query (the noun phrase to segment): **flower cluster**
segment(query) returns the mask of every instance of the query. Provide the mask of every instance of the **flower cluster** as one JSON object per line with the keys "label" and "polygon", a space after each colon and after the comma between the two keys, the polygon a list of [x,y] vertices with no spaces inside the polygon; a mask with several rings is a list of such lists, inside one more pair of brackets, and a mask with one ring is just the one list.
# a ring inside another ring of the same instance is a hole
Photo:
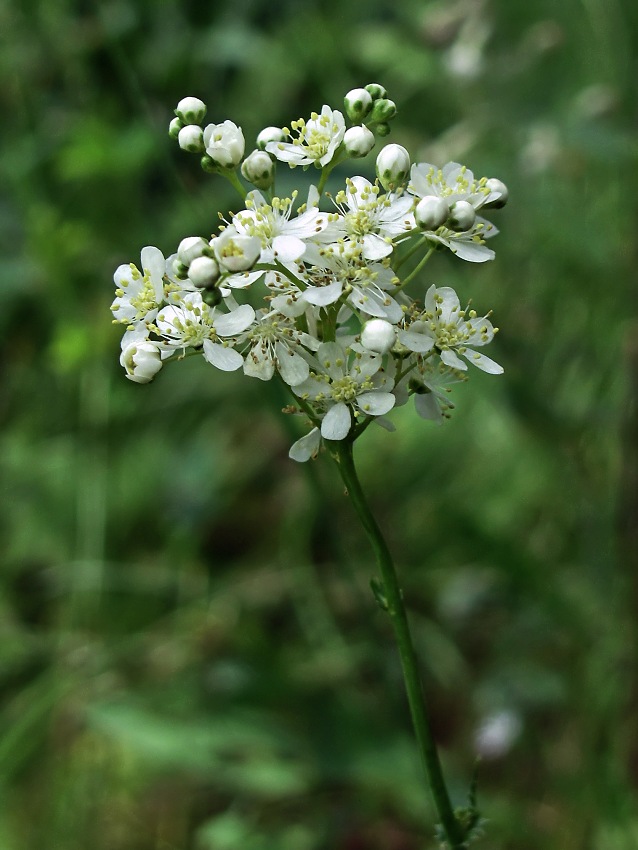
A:
{"label": "flower cluster", "polygon": [[[124,324],[121,361],[128,378],[140,384],[151,381],[167,360],[198,352],[215,368],[265,380],[277,378],[289,389],[292,403],[285,411],[304,415],[311,430],[291,447],[290,456],[302,462],[316,455],[322,441],[355,440],[373,421],[393,430],[385,415],[413,397],[418,415],[438,422],[448,415],[450,384],[465,380],[469,363],[492,375],[503,369],[480,351],[497,333],[489,318],[463,307],[452,288],[430,284],[419,302],[405,291],[436,250],[447,250],[465,262],[483,262],[495,256],[485,242],[498,232],[482,214],[505,205],[508,189],[498,178],[476,178],[467,167],[452,162],[440,168],[425,162],[412,164],[407,149],[397,144],[383,145],[376,158],[376,178],[349,176],[334,196],[324,190],[331,171],[346,160],[366,157],[389,130],[396,108],[381,85],[371,84],[346,94],[343,113],[326,105],[307,120],[292,121],[291,128],[267,127],[258,134],[255,149],[246,156],[243,131],[230,120],[202,126],[207,106],[196,97],[180,100],[169,130],[183,150],[199,155],[203,171],[224,175],[240,193],[242,209],[228,215],[216,234],[186,237],[167,259],[155,246],[142,249],[140,265],[120,265],[115,273],[116,296],[111,307],[116,322]],[[275,195],[276,163],[319,171],[318,182],[307,186],[301,202],[298,191],[286,198]],[[255,187],[248,191],[236,171]]]}

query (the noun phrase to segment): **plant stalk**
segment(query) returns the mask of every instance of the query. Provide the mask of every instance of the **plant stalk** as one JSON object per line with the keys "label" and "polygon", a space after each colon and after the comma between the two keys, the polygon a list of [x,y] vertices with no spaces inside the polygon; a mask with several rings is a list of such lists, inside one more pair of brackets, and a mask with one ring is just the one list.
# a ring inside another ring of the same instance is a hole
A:
{"label": "plant stalk", "polygon": [[354,463],[352,440],[328,441],[331,453],[336,462],[347,491],[374,550],[382,581],[385,606],[390,617],[399,651],[409,706],[422,762],[432,795],[450,850],[462,850],[466,847],[464,830],[454,814],[429,720],[425,700],[401,589],[391,554],[362,490]]}

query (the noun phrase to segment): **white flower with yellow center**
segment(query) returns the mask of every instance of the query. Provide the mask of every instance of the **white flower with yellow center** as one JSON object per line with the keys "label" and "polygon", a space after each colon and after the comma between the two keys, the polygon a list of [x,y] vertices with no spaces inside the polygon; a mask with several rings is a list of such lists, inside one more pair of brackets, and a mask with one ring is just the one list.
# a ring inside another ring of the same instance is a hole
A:
{"label": "white flower with yellow center", "polygon": [[238,345],[248,344],[249,348],[246,354],[244,364],[244,374],[264,381],[271,380],[276,369],[286,383],[293,387],[307,379],[309,374],[309,365],[304,356],[306,349],[316,350],[319,343],[308,334],[296,328],[293,320],[276,311],[268,311],[264,309],[258,312],[255,323],[238,338]]}
{"label": "white flower with yellow center", "polygon": [[449,162],[441,170],[428,163],[419,163],[412,166],[407,192],[421,199],[441,199],[448,205],[448,221],[428,234],[429,238],[444,245],[462,259],[473,262],[484,262],[494,258],[494,252],[485,245],[485,240],[498,234],[498,230],[492,223],[475,214],[483,206],[497,206],[506,187],[498,181],[490,180],[484,177],[477,180],[469,169],[459,163]]}
{"label": "white flower with yellow center", "polygon": [[412,211],[413,198],[395,193],[379,194],[379,187],[362,177],[356,176],[346,181],[347,188],[336,195],[335,204],[340,214],[339,219],[330,225],[322,241],[326,241],[329,236],[335,241],[342,241],[346,244],[360,249],[364,258],[368,260],[380,260],[392,253],[395,240],[406,237],[414,230],[416,225]]}
{"label": "white flower with yellow center", "polygon": [[347,436],[353,424],[353,415],[380,416],[390,411],[395,403],[395,396],[390,392],[393,383],[381,373],[382,356],[357,353],[334,342],[320,344],[316,354],[317,369],[302,383],[293,387],[295,394],[312,405],[317,415],[322,417],[320,432],[323,439],[342,440]]}
{"label": "white flower with yellow center", "polygon": [[[290,167],[303,166],[314,164],[320,167],[327,165],[332,159],[345,134],[345,122],[342,114],[324,104],[320,114],[312,113],[310,121],[306,122],[302,119],[292,122],[291,127],[299,135],[291,142],[271,141],[266,144],[265,149],[279,160],[288,163]],[[284,132],[287,137],[292,139],[292,133],[284,127]]]}
{"label": "white flower with yellow center", "polygon": [[246,209],[236,214],[231,223],[238,233],[259,239],[261,243],[260,263],[271,263],[276,259],[285,264],[298,261],[304,254],[307,240],[318,236],[328,225],[328,216],[320,213],[317,207],[310,207],[300,214],[292,217],[293,204],[298,192],[294,192],[292,198],[273,198],[269,204],[260,192],[256,190],[249,193],[246,198]]}
{"label": "white flower with yellow center", "polygon": [[111,310],[117,322],[132,326],[142,322],[152,322],[157,314],[159,308],[164,301],[164,277],[166,270],[166,262],[161,250],[152,246],[147,246],[141,250],[141,272],[134,263],[119,265],[114,274],[114,281],[116,285],[116,297],[111,306]]}
{"label": "white flower with yellow center", "polygon": [[[457,370],[467,370],[467,365],[461,357],[489,374],[500,374],[504,371],[501,366],[474,349],[488,344],[493,338],[496,331],[487,317],[478,317],[475,311],[462,310],[456,292],[450,287],[437,287],[433,285],[427,291],[424,302],[425,310],[407,328],[411,337],[423,337],[423,345],[427,345],[431,340],[444,364]],[[417,352],[414,341],[409,340],[403,344]],[[406,337],[399,333],[399,340],[404,342]]]}
{"label": "white flower with yellow center", "polygon": [[222,313],[206,304],[199,293],[189,293],[179,305],[168,305],[159,312],[156,321],[156,331],[163,341],[163,347],[170,351],[191,348],[202,348],[205,360],[223,371],[234,371],[243,365],[243,357],[232,348],[235,337],[251,325],[255,317],[254,309],[248,305],[239,306],[227,313]]}
{"label": "white flower with yellow center", "polygon": [[389,294],[389,290],[393,289],[398,281],[391,268],[382,263],[366,261],[362,256],[360,247],[343,244],[336,246],[329,246],[323,250],[315,246],[308,246],[306,262],[312,263],[303,276],[306,287],[300,297],[301,301],[321,308],[336,302],[345,292],[347,304],[353,309],[366,315],[385,319],[396,324],[403,316],[402,308]]}

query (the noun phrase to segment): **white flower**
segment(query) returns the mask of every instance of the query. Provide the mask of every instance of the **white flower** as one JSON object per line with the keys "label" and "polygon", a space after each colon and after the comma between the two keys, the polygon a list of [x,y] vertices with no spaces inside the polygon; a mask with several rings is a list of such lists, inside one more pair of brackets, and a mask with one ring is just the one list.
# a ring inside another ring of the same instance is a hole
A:
{"label": "white flower", "polygon": [[[478,215],[472,222],[470,206],[476,211],[485,206],[493,206],[501,197],[501,188],[488,185],[487,178],[475,179],[472,171],[457,163],[449,162],[441,170],[428,163],[420,163],[412,166],[408,191],[420,198],[441,198],[450,206],[452,214],[457,203],[463,220],[449,222],[428,233],[428,238],[444,245],[463,260],[474,262],[484,262],[494,258],[495,253],[484,244],[486,239],[496,235],[499,230],[492,224]],[[455,228],[462,229],[462,232],[455,232]]]}
{"label": "white flower", "polygon": [[373,99],[371,94],[364,88],[357,88],[349,91],[344,98],[344,108],[348,116],[352,122],[357,123],[361,122],[368,114],[371,110],[373,105]]}
{"label": "white flower", "polygon": [[388,293],[398,282],[391,268],[384,264],[366,261],[361,254],[361,249],[343,243],[337,251],[331,246],[322,250],[309,244],[305,261],[312,264],[302,277],[307,285],[300,297],[301,301],[320,307],[324,307],[337,301],[345,291],[347,296],[346,301],[351,308],[370,316],[382,318],[394,323],[398,322],[403,316],[402,308]]}
{"label": "white flower", "polygon": [[202,256],[209,247],[207,242],[203,237],[197,236],[186,237],[180,241],[177,251],[177,258],[184,266],[188,267],[193,260]]}
{"label": "white flower", "polygon": [[188,274],[190,280],[196,287],[205,288],[211,287],[218,279],[220,275],[220,270],[218,264],[213,258],[206,256],[201,256],[196,258],[190,263]]}
{"label": "white flower", "polygon": [[211,240],[210,244],[220,265],[225,269],[233,273],[246,271],[252,268],[259,259],[261,252],[261,244],[258,238],[238,232],[236,228],[231,226],[224,229],[219,236]]}
{"label": "white flower", "polygon": [[157,316],[156,325],[158,335],[163,338],[163,345],[168,350],[172,350],[202,347],[205,360],[223,371],[234,371],[243,365],[243,357],[231,347],[233,340],[229,339],[244,331],[254,321],[255,315],[253,308],[248,305],[243,305],[227,313],[221,313],[206,304],[199,293],[189,293],[179,305],[170,305],[163,308]]}
{"label": "white flower", "polygon": [[239,234],[259,240],[261,250],[261,262],[270,263],[276,259],[285,264],[297,261],[302,257],[306,249],[306,241],[316,236],[324,230],[328,223],[328,216],[320,213],[316,207],[309,208],[299,216],[291,217],[293,203],[296,197],[296,191],[291,199],[274,198],[269,205],[259,191],[255,190],[247,194],[246,201],[247,209],[236,214],[232,220],[232,225]]}
{"label": "white flower", "polygon": [[[412,335],[424,335],[424,344],[430,337],[444,364],[455,369],[466,370],[468,366],[460,359],[459,355],[482,370],[491,374],[500,374],[504,371],[501,366],[469,346],[480,347],[489,343],[494,338],[495,330],[487,317],[478,317],[475,311],[462,310],[457,294],[451,287],[437,287],[433,285],[427,291],[424,304],[425,310],[418,319],[410,324],[409,330]],[[400,333],[399,338],[403,343],[405,338]]]}
{"label": "white flower", "polygon": [[204,129],[203,138],[206,152],[216,164],[224,168],[234,168],[239,164],[244,154],[245,142],[242,130],[231,121],[227,120],[220,124],[210,124]]}
{"label": "white flower", "polygon": [[125,368],[127,378],[137,383],[149,383],[162,367],[162,361],[159,346],[145,339],[126,344],[123,348],[120,360],[121,365]]}
{"label": "white flower", "polygon": [[272,378],[276,369],[287,384],[294,387],[307,379],[309,374],[309,365],[303,355],[306,348],[316,349],[318,344],[310,335],[297,329],[293,321],[283,314],[273,311],[261,310],[258,315],[255,324],[238,338],[238,344],[249,343],[250,347],[246,354],[244,365],[244,374],[266,381]]}
{"label": "white flower", "polygon": [[369,260],[379,260],[391,254],[393,250],[393,240],[399,237],[406,237],[415,227],[415,221],[411,210],[413,203],[412,198],[392,193],[379,195],[379,187],[360,176],[356,176],[346,181],[346,190],[338,193],[335,199],[335,204],[341,216],[337,222],[330,225],[323,238],[333,235],[334,241],[340,240],[360,247],[364,257]]}
{"label": "white flower", "polygon": [[386,377],[378,374],[383,360],[379,355],[354,353],[334,341],[320,344],[316,356],[318,368],[307,380],[292,388],[296,395],[305,400],[311,402],[322,419],[320,432],[323,439],[338,440],[344,439],[350,431],[353,423],[353,415],[378,416],[388,413],[395,403],[395,397],[390,391],[391,383]]}
{"label": "white flower", "polygon": [[160,306],[164,301],[164,277],[166,270],[166,262],[160,250],[156,247],[148,246],[141,251],[141,272],[133,263],[120,265],[114,273],[114,281],[116,285],[116,297],[111,306],[111,310],[116,320],[127,325],[153,321]]}
{"label": "white flower", "polygon": [[[345,134],[345,122],[342,114],[338,111],[333,111],[329,106],[324,105],[320,114],[312,113],[311,118],[307,123],[302,119],[292,122],[292,129],[298,133],[298,137],[290,143],[274,141],[268,142],[265,147],[266,151],[272,154],[279,160],[288,163],[291,167],[315,164],[322,167],[326,165],[331,161]],[[292,133],[287,133],[288,137],[292,138]]]}

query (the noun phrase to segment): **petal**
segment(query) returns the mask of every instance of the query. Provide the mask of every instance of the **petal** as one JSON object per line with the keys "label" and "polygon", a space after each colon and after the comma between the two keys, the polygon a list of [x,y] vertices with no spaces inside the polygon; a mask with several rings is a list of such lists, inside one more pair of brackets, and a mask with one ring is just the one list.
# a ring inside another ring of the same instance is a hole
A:
{"label": "petal", "polygon": [[368,415],[376,416],[384,414],[393,408],[396,400],[394,394],[387,392],[366,392],[357,397],[356,402],[360,409]]}
{"label": "petal", "polygon": [[316,455],[320,447],[321,437],[319,429],[315,427],[306,435],[295,442],[291,447],[289,453],[289,457],[294,460],[300,462],[305,462]]}
{"label": "petal", "polygon": [[372,233],[364,234],[363,241],[363,254],[366,259],[371,260],[379,260],[391,254],[393,250],[392,244],[384,238]]}
{"label": "petal", "polygon": [[424,419],[441,423],[443,419],[439,403],[436,397],[432,392],[420,394],[414,395],[415,403],[415,408],[419,416]]}
{"label": "petal", "polygon": [[215,315],[214,320],[215,331],[222,336],[229,336],[246,330],[252,323],[255,319],[255,313],[253,308],[249,305],[242,305],[235,310],[227,314],[223,314]]}
{"label": "petal", "polygon": [[273,253],[279,260],[285,263],[297,261],[301,258],[305,251],[306,245],[299,237],[292,235],[279,235],[274,238],[272,244]]}
{"label": "petal", "polygon": [[425,334],[407,330],[399,330],[398,335],[399,341],[410,350],[414,352],[424,353],[430,351],[434,344],[434,339]]}
{"label": "petal", "polygon": [[338,380],[344,376],[347,359],[345,353],[339,344],[332,342],[328,342],[322,344],[317,351],[317,358],[323,370],[334,380]]}
{"label": "petal", "polygon": [[240,368],[243,363],[243,359],[241,355],[233,349],[218,343],[213,343],[210,339],[206,339],[203,343],[204,359],[222,371],[234,371]]}
{"label": "petal", "polygon": [[449,349],[441,351],[440,356],[443,363],[453,368],[465,371],[467,370],[466,364],[457,356],[455,352]]}
{"label": "petal", "polygon": [[273,377],[275,368],[273,360],[266,351],[262,350],[260,343],[256,343],[248,354],[244,362],[244,373],[248,376],[257,378],[263,381],[268,381]]}
{"label": "petal", "polygon": [[275,346],[279,373],[285,382],[290,386],[295,386],[301,383],[307,379],[309,375],[309,366],[302,356],[286,347],[281,342],[277,342]]}
{"label": "petal", "polygon": [[305,301],[316,306],[325,306],[333,303],[339,299],[343,289],[343,284],[340,280],[336,280],[326,286],[319,287],[309,286],[304,292],[302,298]]}
{"label": "petal", "polygon": [[480,263],[493,260],[495,256],[495,252],[484,245],[470,241],[448,239],[443,241],[455,255],[462,259],[467,261]]}
{"label": "petal", "polygon": [[161,251],[157,248],[153,246],[145,246],[141,252],[141,261],[143,270],[147,270],[150,274],[154,289],[157,302],[163,299],[163,279],[166,268],[166,261]]}
{"label": "petal", "polygon": [[470,348],[466,348],[463,354],[469,362],[489,374],[501,374],[505,371],[502,366],[481,353],[477,352]]}
{"label": "petal", "polygon": [[352,422],[349,407],[343,402],[339,402],[332,407],[326,414],[322,422],[321,429],[321,434],[325,439],[336,440],[341,440],[345,438],[350,430]]}

